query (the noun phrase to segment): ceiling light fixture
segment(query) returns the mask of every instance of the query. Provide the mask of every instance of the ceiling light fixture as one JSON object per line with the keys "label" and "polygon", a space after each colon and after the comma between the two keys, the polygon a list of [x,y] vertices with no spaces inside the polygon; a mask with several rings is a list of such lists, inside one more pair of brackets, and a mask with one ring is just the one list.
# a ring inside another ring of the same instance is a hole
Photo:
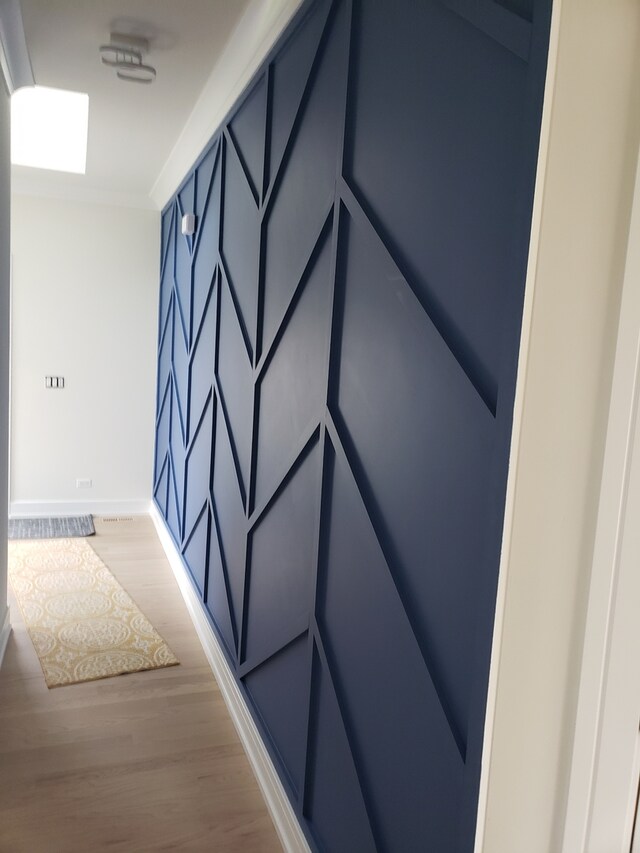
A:
{"label": "ceiling light fixture", "polygon": [[86,170],[89,100],[88,94],[37,86],[18,89],[11,97],[11,162],[16,165],[83,174]]}
{"label": "ceiling light fixture", "polygon": [[156,77],[156,69],[152,66],[143,62],[143,56],[149,51],[149,43],[147,39],[139,37],[116,33],[111,33],[110,43],[106,45],[101,45],[99,49],[102,63],[116,69],[116,76],[123,81],[147,84],[152,83]]}

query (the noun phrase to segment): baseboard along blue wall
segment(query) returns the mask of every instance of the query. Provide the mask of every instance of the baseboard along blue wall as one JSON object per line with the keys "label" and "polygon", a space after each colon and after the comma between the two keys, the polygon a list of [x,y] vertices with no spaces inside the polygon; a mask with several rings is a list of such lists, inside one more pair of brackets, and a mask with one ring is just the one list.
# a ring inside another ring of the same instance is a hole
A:
{"label": "baseboard along blue wall", "polygon": [[[476,819],[483,731],[525,277],[549,31],[550,0],[319,0],[305,4],[163,213],[154,497],[203,601],[312,848],[327,852],[472,853]],[[196,215],[195,234],[182,236],[181,219],[188,212]]]}

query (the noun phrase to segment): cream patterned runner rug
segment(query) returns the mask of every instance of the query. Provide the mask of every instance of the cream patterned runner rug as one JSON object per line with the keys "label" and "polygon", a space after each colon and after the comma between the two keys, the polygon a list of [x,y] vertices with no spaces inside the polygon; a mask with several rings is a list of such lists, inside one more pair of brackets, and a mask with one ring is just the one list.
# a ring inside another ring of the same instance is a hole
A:
{"label": "cream patterned runner rug", "polygon": [[41,664],[48,687],[53,687],[175,665],[180,662],[84,538],[9,541],[9,577]]}

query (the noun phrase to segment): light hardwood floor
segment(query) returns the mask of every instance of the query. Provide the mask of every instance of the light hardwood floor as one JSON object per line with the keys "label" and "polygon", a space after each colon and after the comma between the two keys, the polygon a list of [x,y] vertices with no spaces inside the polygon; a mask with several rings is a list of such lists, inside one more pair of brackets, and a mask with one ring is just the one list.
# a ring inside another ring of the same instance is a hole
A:
{"label": "light hardwood floor", "polygon": [[130,521],[96,521],[96,536],[88,540],[180,659],[180,666],[48,690],[17,605],[10,590],[12,633],[0,675],[0,853],[66,853],[180,851],[267,853],[282,850],[249,765],[203,653],[175,581],[149,518],[139,516]]}

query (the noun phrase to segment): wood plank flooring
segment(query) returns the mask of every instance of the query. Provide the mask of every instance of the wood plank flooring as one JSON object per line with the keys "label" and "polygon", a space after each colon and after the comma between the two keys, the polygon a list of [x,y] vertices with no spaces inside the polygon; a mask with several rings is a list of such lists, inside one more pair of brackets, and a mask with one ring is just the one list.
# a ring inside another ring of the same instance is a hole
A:
{"label": "wood plank flooring", "polygon": [[219,692],[149,517],[136,517],[130,521],[107,521],[96,518],[96,535],[90,543],[180,659],[180,666],[48,690],[11,588],[9,594],[13,630],[0,674],[0,853],[65,853],[181,851],[271,853],[282,849],[247,760]]}

